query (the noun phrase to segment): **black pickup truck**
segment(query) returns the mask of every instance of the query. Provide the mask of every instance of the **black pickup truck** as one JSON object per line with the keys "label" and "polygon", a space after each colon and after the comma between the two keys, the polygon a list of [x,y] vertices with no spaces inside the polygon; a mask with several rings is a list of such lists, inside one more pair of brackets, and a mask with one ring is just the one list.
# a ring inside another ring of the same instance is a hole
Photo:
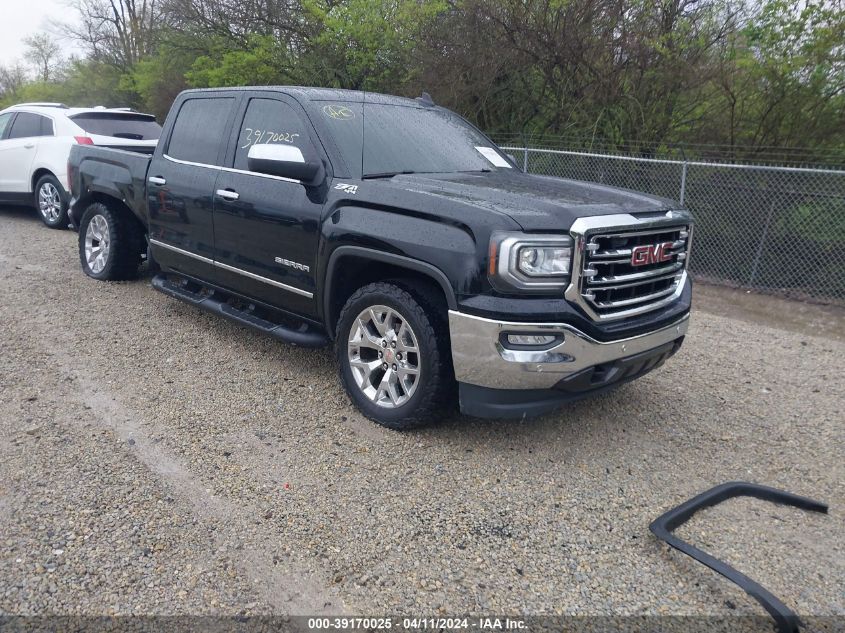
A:
{"label": "black pickup truck", "polygon": [[70,152],[71,220],[79,229],[79,255],[84,272],[95,279],[112,280],[134,277],[145,258],[156,273],[151,282],[160,291],[294,344],[311,347],[335,345],[341,380],[353,402],[370,418],[390,428],[404,429],[432,420],[437,408],[451,404],[456,384],[461,411],[472,416],[511,417],[539,414],[575,398],[599,392],[649,372],[678,350],[688,327],[692,283],[686,273],[693,219],[673,201],[596,184],[526,174],[484,134],[425,95],[415,100],[362,92],[297,87],[259,87],[186,91],[175,100],[153,156],[79,145]]}

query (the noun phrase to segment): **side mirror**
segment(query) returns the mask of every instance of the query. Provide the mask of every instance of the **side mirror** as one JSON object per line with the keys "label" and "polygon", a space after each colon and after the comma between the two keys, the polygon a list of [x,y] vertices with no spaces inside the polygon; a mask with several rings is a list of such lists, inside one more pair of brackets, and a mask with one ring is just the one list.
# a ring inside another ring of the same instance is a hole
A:
{"label": "side mirror", "polygon": [[509,160],[515,164],[518,164],[516,163],[516,159],[513,154],[508,153],[506,155]]}
{"label": "side mirror", "polygon": [[325,177],[325,168],[319,159],[306,160],[301,150],[297,146],[282,144],[256,144],[251,146],[248,152],[248,167],[249,171],[298,180],[307,186],[315,186],[320,184]]}

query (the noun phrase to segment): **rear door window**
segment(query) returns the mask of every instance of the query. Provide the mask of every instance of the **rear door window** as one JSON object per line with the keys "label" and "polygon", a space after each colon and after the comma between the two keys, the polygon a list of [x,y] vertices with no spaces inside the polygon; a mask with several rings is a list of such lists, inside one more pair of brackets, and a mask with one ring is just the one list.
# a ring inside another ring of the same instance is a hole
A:
{"label": "rear door window", "polygon": [[49,118],[36,114],[24,112],[19,112],[14,121],[11,129],[8,138],[20,138],[46,136],[52,136],[53,132],[53,127],[52,122]]}
{"label": "rear door window", "polygon": [[161,127],[152,116],[134,113],[95,112],[76,115],[71,117],[74,123],[83,129],[86,133],[132,140],[155,140],[159,138],[161,131]]}
{"label": "rear door window", "polygon": [[170,158],[209,165],[221,165],[220,156],[229,119],[234,107],[235,99],[230,97],[188,99],[183,103],[178,113],[169,141],[166,153]]}
{"label": "rear door window", "polygon": [[248,148],[258,144],[284,144],[299,147],[307,158],[313,151],[307,129],[300,115],[287,103],[275,99],[253,98],[249,103],[240,130],[234,164],[235,169],[248,170]]}
{"label": "rear door window", "polygon": [[3,139],[12,117],[13,113],[10,112],[0,115],[0,139]]}

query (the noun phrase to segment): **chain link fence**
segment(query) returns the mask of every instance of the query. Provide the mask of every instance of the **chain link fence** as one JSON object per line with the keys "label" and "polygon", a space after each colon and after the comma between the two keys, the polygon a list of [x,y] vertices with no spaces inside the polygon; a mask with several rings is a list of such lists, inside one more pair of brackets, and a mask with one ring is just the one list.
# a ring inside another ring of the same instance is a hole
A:
{"label": "chain link fence", "polygon": [[676,200],[691,211],[696,221],[690,268],[696,278],[801,299],[840,303],[845,302],[845,171],[838,170],[672,160],[546,149],[504,146],[528,172],[601,183],[655,194]]}

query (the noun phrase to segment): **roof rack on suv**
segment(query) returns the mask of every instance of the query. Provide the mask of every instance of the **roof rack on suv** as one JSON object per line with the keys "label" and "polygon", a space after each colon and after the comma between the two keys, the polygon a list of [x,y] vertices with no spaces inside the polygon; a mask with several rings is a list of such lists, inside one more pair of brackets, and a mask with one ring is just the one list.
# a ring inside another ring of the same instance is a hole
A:
{"label": "roof rack on suv", "polygon": [[14,104],[17,106],[40,107],[54,107],[59,108],[68,109],[68,106],[62,103],[52,102],[30,102],[26,103]]}
{"label": "roof rack on suv", "polygon": [[93,106],[91,109],[96,110],[122,111],[123,112],[136,112],[135,108],[127,107],[109,107],[102,105]]}

